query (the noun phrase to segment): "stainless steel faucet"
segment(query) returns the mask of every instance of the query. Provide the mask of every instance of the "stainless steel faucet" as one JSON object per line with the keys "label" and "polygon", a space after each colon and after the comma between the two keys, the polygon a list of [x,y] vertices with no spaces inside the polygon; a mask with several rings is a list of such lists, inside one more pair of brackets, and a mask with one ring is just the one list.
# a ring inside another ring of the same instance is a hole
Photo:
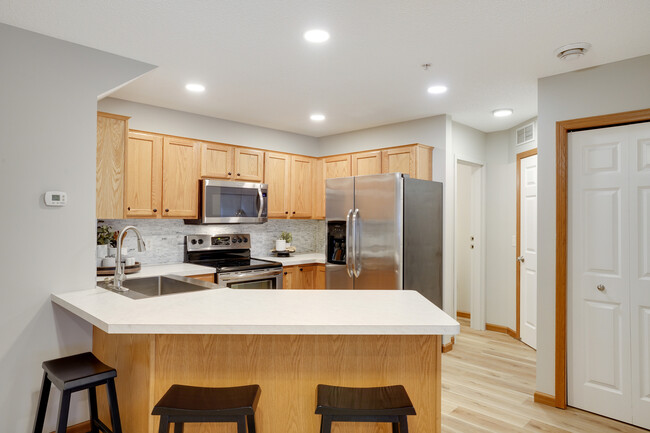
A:
{"label": "stainless steel faucet", "polygon": [[142,252],[146,250],[146,246],[144,241],[140,233],[136,227],[132,226],[126,226],[119,233],[117,241],[116,262],[113,286],[114,289],[120,291],[126,291],[127,289],[122,288],[122,281],[125,279],[124,268],[121,262],[121,251],[123,238],[128,230],[133,230],[137,237],[138,251]]}

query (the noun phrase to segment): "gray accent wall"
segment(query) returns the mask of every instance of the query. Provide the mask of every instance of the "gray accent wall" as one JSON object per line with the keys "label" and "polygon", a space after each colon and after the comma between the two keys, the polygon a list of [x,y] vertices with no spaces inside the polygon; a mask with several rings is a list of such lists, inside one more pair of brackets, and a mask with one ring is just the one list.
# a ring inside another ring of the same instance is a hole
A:
{"label": "gray accent wall", "polygon": [[138,228],[144,239],[148,250],[141,253],[137,252],[136,237],[133,233],[129,233],[125,239],[125,245],[128,249],[128,255],[134,257],[143,264],[162,264],[183,262],[184,246],[184,236],[194,234],[208,234],[249,233],[251,237],[251,253],[253,257],[262,257],[271,256],[271,251],[275,246],[275,242],[283,231],[292,233],[293,238],[292,245],[296,247],[296,254],[311,253],[325,253],[325,222],[321,220],[278,220],[274,219],[264,224],[231,224],[209,225],[185,225],[183,220],[171,219],[124,219],[122,220],[100,220],[99,225],[108,225],[114,230],[119,230],[128,225],[132,225]]}
{"label": "gray accent wall", "polygon": [[[6,25],[0,23],[0,129],[2,136],[0,147],[0,195],[3,199],[0,223],[4,248],[0,249],[0,321],[0,416],[2,432],[26,433],[32,429],[43,371],[40,364],[45,360],[91,350],[91,327],[88,323],[52,304],[50,294],[95,288],[94,255],[96,241],[95,226],[96,105],[97,97],[151,70],[153,66]],[[72,399],[70,425],[88,420],[86,393],[76,393]],[[43,204],[43,195],[48,189],[68,192],[68,205],[50,209]],[[60,393],[52,387],[44,432],[54,431]]]}

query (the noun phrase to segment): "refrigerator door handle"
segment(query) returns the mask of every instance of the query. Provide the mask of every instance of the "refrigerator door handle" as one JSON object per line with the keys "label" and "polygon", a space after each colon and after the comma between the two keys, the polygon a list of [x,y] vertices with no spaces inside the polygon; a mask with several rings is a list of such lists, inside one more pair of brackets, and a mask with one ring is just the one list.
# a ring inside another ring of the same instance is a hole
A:
{"label": "refrigerator door handle", "polygon": [[353,271],[354,275],[358,278],[362,270],[361,263],[361,259],[357,264],[357,259],[360,252],[359,243],[360,245],[359,233],[360,231],[358,226],[360,221],[359,213],[359,209],[355,209],[355,210],[352,216],[353,236],[354,240],[353,249],[354,262],[353,263]]}
{"label": "refrigerator door handle", "polygon": [[352,214],[354,210],[350,209],[346,217],[346,270],[349,277],[353,279],[353,272],[351,268],[352,262],[354,259],[353,254],[354,256],[354,249],[350,247],[353,240],[352,237],[352,225],[350,220]]}

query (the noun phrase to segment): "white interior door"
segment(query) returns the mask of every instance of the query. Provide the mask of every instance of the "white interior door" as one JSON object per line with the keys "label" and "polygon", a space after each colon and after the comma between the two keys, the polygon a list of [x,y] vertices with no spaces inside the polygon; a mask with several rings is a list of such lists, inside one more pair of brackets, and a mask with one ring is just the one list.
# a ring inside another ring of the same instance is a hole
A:
{"label": "white interior door", "polygon": [[634,424],[650,429],[650,123],[630,126],[629,178],[630,190],[630,252],[631,256],[630,267],[631,336],[631,356],[633,420]]}
{"label": "white interior door", "polygon": [[537,154],[521,159],[520,216],[520,256],[519,260],[520,272],[520,337],[524,343],[536,349],[537,333],[537,184],[537,175],[538,171]]}
{"label": "white interior door", "polygon": [[569,405],[627,422],[632,422],[632,402],[630,362],[630,255],[630,197],[628,185],[629,158],[628,131],[625,126],[569,133],[568,245],[567,253],[568,315],[567,344],[568,367],[568,397]]}

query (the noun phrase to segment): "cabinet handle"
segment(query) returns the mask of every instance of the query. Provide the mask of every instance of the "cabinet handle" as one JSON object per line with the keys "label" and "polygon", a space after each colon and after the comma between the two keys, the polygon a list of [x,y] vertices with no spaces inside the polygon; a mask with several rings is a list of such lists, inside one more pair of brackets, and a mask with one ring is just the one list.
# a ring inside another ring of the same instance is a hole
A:
{"label": "cabinet handle", "polygon": [[130,211],[132,209],[129,207],[126,209]]}
{"label": "cabinet handle", "polygon": [[287,275],[287,272],[284,272],[284,275]]}
{"label": "cabinet handle", "polygon": [[298,269],[302,272],[303,270],[303,268]]}
{"label": "cabinet handle", "polygon": [[157,209],[153,209],[153,212],[156,213],[157,211]]}
{"label": "cabinet handle", "polygon": [[165,212],[169,212],[169,209],[165,209]]}
{"label": "cabinet handle", "polygon": [[237,173],[237,176],[241,176],[240,173]]}
{"label": "cabinet handle", "polygon": [[292,214],[295,214],[297,212],[293,211]]}
{"label": "cabinet handle", "polygon": [[231,175],[233,174],[230,172],[228,172],[229,177]]}
{"label": "cabinet handle", "polygon": [[285,210],[285,214],[288,214],[290,212],[286,211]]}

